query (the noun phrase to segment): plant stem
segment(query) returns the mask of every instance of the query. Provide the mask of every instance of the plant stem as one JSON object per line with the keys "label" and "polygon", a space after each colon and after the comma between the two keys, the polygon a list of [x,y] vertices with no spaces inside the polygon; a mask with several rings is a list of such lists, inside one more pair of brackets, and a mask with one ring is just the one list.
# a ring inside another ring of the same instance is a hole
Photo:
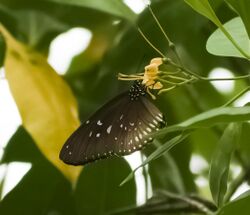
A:
{"label": "plant stem", "polygon": [[141,35],[145,40],[158,54],[164,58],[165,58],[165,56],[160,50],[155,47],[145,35],[139,27],[138,30]]}
{"label": "plant stem", "polygon": [[157,79],[161,82],[162,82],[172,85],[178,85],[180,83],[177,83],[170,81],[160,78]]}
{"label": "plant stem", "polygon": [[157,25],[160,29],[160,30],[163,34],[165,38],[167,41],[168,45],[172,51],[175,55],[177,59],[180,63],[181,64],[182,64],[181,61],[181,59],[177,51],[176,52],[176,47],[175,45],[170,39],[164,30],[158,19],[150,6],[149,4],[148,7],[148,8]]}
{"label": "plant stem", "polygon": [[170,75],[168,75],[168,78],[175,79],[181,81],[187,81],[188,79],[176,76]]}
{"label": "plant stem", "polygon": [[237,80],[244,79],[250,77],[250,74],[247,75],[234,77],[232,78],[209,78],[200,76],[201,80],[208,81],[226,81]]}
{"label": "plant stem", "polygon": [[250,90],[250,86],[249,86],[244,89],[239,93],[231,99],[225,104],[221,107],[226,107],[230,105],[241,96],[246,93],[246,92]]}
{"label": "plant stem", "polygon": [[[145,199],[147,200],[149,195],[148,194],[149,181],[148,180],[148,172],[146,166],[143,166],[142,168],[142,172],[144,177],[145,183]],[[143,163],[144,159],[142,151],[140,154],[141,156],[141,163]]]}
{"label": "plant stem", "polygon": [[162,194],[166,195],[166,196],[171,198],[174,199],[180,200],[189,204],[189,205],[194,207],[198,209],[199,211],[204,213],[208,215],[213,215],[214,213],[206,206],[200,202],[194,199],[189,198],[185,196],[178,195],[178,194],[171,193],[167,191],[161,191]]}
{"label": "plant stem", "polygon": [[202,79],[202,77],[197,74],[194,73],[180,65],[175,63],[169,58],[163,58],[163,62],[167,64],[170,64],[175,67],[178,68],[183,71],[187,73],[192,76],[196,77],[198,79]]}
{"label": "plant stem", "polygon": [[250,74],[242,76],[239,76],[231,78],[210,78],[204,77],[192,72],[191,71],[187,69],[182,66],[175,63],[170,59],[168,58],[164,58],[163,61],[164,63],[169,64],[170,64],[175,67],[180,69],[188,74],[193,76],[199,80],[206,81],[225,81],[238,80],[248,78],[250,77]]}

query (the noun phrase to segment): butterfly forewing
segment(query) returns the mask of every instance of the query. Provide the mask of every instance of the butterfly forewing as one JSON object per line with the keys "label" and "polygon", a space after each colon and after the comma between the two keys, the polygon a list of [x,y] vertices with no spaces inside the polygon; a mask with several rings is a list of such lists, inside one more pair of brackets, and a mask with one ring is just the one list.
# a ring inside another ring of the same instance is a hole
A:
{"label": "butterfly forewing", "polygon": [[89,162],[93,159],[94,160],[96,159],[95,155],[98,156],[98,152],[103,158],[108,151],[107,144],[105,137],[105,130],[108,134],[109,129],[108,128],[115,118],[119,116],[119,115],[122,110],[118,107],[122,107],[127,104],[127,92],[118,96],[114,99],[109,102],[101,108],[92,116],[79,127],[68,139],[64,145],[60,153],[60,158],[66,163],[76,165],[80,165],[86,163],[86,157]]}
{"label": "butterfly forewing", "polygon": [[131,100],[131,96],[128,91],[122,94],[116,97],[105,105],[100,109],[77,129],[69,138],[64,145],[60,154],[60,158],[66,163],[74,165],[80,165],[92,162],[93,161],[109,157],[113,155],[128,155],[135,151],[140,149],[153,139],[148,136],[162,126],[163,118],[161,113],[155,105],[145,96],[136,94],[138,97]]}

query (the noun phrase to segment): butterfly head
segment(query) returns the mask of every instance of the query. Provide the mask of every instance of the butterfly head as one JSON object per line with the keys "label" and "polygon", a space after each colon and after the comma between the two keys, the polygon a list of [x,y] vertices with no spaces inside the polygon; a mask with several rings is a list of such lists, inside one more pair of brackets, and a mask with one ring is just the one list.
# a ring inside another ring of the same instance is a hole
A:
{"label": "butterfly head", "polygon": [[159,66],[163,64],[162,58],[155,58],[150,61],[150,64],[145,67],[145,69],[144,73],[135,74],[131,75],[127,75],[120,73],[119,72],[118,79],[121,80],[135,80],[135,82],[131,89],[132,93],[132,99],[130,100],[134,100],[138,98],[138,96],[142,96],[141,91],[145,94],[146,93],[151,96],[152,100],[157,98],[151,93],[151,90],[159,90],[163,88],[162,84],[159,80],[159,74],[160,74],[159,70]]}

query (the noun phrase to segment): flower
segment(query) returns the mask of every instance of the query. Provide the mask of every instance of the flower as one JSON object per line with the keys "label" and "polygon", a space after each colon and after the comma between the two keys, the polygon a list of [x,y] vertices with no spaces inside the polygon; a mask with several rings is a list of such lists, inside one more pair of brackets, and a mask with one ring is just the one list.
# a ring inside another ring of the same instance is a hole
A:
{"label": "flower", "polygon": [[158,81],[157,83],[156,81],[158,77],[159,70],[158,68],[163,62],[162,63],[162,58],[153,58],[150,62],[150,64],[145,67],[145,71],[143,76],[143,80],[142,83],[146,85],[145,86],[151,89],[160,89],[164,86]]}

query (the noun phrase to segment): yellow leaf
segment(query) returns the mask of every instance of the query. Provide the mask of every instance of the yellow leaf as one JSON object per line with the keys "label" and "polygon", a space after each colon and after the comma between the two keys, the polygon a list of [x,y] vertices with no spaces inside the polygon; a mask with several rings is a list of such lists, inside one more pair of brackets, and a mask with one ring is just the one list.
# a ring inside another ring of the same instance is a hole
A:
{"label": "yellow leaf", "polygon": [[73,182],[75,182],[82,168],[65,165],[59,158],[60,149],[67,138],[79,125],[77,105],[76,101],[68,85],[48,64],[46,58],[42,55],[14,39],[6,29],[2,26],[0,26],[0,31],[3,35],[6,41],[7,48],[6,52],[4,65],[8,82],[13,96],[18,107],[22,120],[23,125],[30,134],[39,148],[46,158],[54,164],[67,178]]}

